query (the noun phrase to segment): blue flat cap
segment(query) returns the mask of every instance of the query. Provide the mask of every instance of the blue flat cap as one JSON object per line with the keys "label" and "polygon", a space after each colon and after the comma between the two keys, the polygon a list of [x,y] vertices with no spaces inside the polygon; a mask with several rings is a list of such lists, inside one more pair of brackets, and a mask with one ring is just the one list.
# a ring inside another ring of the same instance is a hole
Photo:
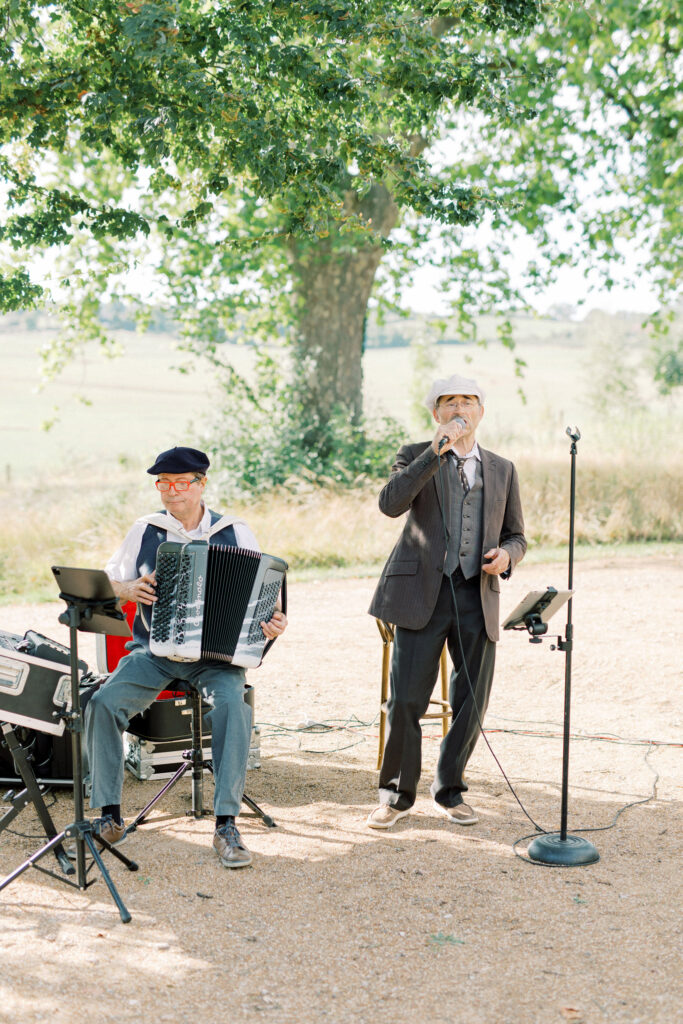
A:
{"label": "blue flat cap", "polygon": [[159,454],[154,464],[146,472],[150,474],[196,472],[204,474],[210,465],[209,458],[204,452],[190,447],[176,446]]}

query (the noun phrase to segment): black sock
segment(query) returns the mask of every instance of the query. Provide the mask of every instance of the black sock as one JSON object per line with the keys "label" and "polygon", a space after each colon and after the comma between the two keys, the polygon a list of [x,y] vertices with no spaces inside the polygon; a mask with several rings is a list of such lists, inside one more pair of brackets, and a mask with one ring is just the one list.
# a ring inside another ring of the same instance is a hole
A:
{"label": "black sock", "polygon": [[217,829],[227,824],[231,824],[234,825],[235,820],[235,816],[223,815],[216,815],[216,827]]}
{"label": "black sock", "polygon": [[122,825],[123,821],[121,814],[121,807],[119,803],[114,805],[103,805],[101,809],[103,818],[108,815],[111,815],[115,822]]}

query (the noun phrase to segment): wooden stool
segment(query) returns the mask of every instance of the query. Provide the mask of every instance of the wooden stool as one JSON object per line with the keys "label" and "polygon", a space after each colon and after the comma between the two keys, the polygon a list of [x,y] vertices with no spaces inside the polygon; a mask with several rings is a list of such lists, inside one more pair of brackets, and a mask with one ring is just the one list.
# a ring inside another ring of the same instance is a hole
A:
{"label": "wooden stool", "polygon": [[[390,652],[391,644],[394,639],[394,626],[380,619],[375,619],[383,642],[382,661],[379,742],[377,769],[381,767],[385,741],[385,735],[389,681]],[[441,710],[435,711],[428,711],[422,716],[422,720],[433,719],[442,719],[442,736],[447,734],[452,713],[448,698],[447,646],[444,645],[440,659],[441,699],[431,698],[428,704],[436,706]]]}

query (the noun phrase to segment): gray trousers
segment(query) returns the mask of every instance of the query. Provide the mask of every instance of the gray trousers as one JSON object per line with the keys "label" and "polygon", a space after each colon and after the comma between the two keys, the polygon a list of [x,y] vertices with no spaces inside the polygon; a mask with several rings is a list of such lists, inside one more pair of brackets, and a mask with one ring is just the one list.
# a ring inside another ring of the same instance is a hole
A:
{"label": "gray trousers", "polygon": [[107,681],[88,702],[85,714],[85,735],[92,787],[90,802],[92,808],[120,803],[123,784],[124,759],[122,734],[132,717],[148,708],[162,689],[174,689],[173,680],[181,680],[194,686],[212,709],[205,717],[210,725],[215,788],[214,793],[214,810],[216,814],[238,816],[244,791],[251,734],[251,708],[244,700],[246,678],[244,669],[225,664],[198,662],[178,662],[155,656],[140,644],[134,644]]}
{"label": "gray trousers", "polygon": [[[388,731],[379,780],[379,796],[382,803],[404,810],[413,805],[421,772],[421,752],[422,732],[420,718],[426,712],[437,676],[441,652],[446,641],[454,667],[450,682],[449,699],[453,714],[451,725],[442,742],[431,794],[438,803],[446,807],[453,807],[463,802],[462,793],[467,791],[464,770],[480,734],[479,719],[483,720],[490,694],[495,662],[495,644],[487,637],[481,605],[479,573],[472,580],[465,580],[458,569],[453,577],[458,613],[456,618],[448,577],[444,576],[434,612],[427,626],[419,631],[396,627],[393,648],[387,716]],[[464,667],[466,663],[476,700],[476,709]]]}

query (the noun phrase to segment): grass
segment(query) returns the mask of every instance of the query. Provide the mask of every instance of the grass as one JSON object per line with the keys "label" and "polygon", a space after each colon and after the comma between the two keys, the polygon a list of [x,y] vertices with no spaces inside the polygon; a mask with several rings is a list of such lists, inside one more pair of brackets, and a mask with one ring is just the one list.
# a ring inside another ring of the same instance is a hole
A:
{"label": "grass", "polygon": [[[0,543],[0,602],[54,599],[55,589],[49,566],[61,563],[99,568],[116,548],[135,517],[156,506],[149,479],[140,481],[139,470],[123,467],[115,474],[62,475],[58,481],[41,487],[13,488],[14,508],[4,510],[4,526]],[[380,483],[353,490],[313,488],[297,495],[282,492],[231,510],[247,519],[265,549],[288,560],[293,580],[334,576],[377,575],[399,534],[403,521],[384,518],[376,506]],[[576,537],[576,559],[599,556],[673,555],[683,534],[683,472],[662,474],[659,487],[642,488],[638,465],[616,469],[610,465],[590,468],[579,480]],[[565,560],[568,529],[566,465],[531,461],[519,463],[530,549],[527,559],[536,562]],[[206,496],[211,506],[222,507],[210,490]]]}

